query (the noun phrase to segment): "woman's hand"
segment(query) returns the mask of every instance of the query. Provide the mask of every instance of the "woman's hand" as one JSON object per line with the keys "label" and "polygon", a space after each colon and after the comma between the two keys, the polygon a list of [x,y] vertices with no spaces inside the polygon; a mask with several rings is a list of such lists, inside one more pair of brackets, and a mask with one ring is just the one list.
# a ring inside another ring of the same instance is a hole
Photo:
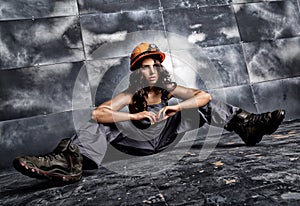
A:
{"label": "woman's hand", "polygon": [[158,122],[158,121],[162,121],[174,115],[179,111],[180,111],[180,106],[178,105],[174,105],[170,106],[167,106],[163,107],[156,115],[154,112],[146,111],[138,112],[140,113],[131,114],[131,120],[141,121],[147,119],[149,119],[152,125],[153,124],[154,124]]}
{"label": "woman's hand", "polygon": [[180,107],[177,103],[177,105],[167,106],[164,107],[158,112],[157,117],[157,121],[162,121],[174,115],[179,111],[180,111]]}
{"label": "woman's hand", "polygon": [[133,120],[140,121],[145,119],[145,118],[150,120],[151,124],[153,124],[157,122],[157,115],[153,112],[147,111],[143,111],[138,113],[132,114],[131,113],[132,118],[130,119]]}

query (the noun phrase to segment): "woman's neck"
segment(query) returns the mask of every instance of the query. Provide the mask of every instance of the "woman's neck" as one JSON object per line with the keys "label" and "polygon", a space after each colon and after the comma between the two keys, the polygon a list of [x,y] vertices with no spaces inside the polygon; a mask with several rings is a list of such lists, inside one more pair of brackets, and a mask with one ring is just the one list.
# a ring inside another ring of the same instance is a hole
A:
{"label": "woman's neck", "polygon": [[154,86],[149,86],[149,94],[151,92],[155,92],[156,91],[156,87]]}
{"label": "woman's neck", "polygon": [[162,95],[160,91],[155,89],[156,88],[149,88],[149,90],[146,100],[148,104],[152,104],[157,103],[161,101],[161,95]]}

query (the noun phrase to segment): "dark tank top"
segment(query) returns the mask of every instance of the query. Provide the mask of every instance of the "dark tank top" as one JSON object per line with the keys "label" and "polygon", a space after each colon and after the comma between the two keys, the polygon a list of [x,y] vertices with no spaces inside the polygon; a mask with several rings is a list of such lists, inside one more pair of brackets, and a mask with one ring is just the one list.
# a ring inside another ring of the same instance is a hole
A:
{"label": "dark tank top", "polygon": [[[176,139],[177,135],[177,127],[179,126],[181,117],[181,113],[179,112],[173,116],[163,121],[151,125],[150,121],[128,121],[119,123],[119,132],[118,137],[114,139],[111,143],[115,148],[128,154],[137,155],[148,155],[153,154],[159,152],[163,150]],[[160,109],[168,105],[168,94],[162,94],[161,102],[156,104],[151,104],[147,106],[147,111],[151,111],[155,113],[158,113]]]}

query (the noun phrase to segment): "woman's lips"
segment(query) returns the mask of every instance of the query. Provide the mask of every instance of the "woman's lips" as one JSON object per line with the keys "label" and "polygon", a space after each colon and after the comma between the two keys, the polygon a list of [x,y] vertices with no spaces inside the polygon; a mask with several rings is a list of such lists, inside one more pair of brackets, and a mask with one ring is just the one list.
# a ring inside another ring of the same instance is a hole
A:
{"label": "woman's lips", "polygon": [[152,81],[156,79],[156,77],[150,77],[149,80]]}

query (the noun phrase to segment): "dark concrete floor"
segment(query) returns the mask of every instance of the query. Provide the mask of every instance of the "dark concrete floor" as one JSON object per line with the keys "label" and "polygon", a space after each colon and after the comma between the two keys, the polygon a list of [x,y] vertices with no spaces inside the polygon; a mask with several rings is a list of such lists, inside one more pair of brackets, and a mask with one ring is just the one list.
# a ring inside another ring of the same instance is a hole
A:
{"label": "dark concrete floor", "polygon": [[[254,147],[245,147],[235,133],[223,134],[221,140],[208,158],[200,161],[198,155],[203,145],[203,139],[197,140],[187,151],[180,147],[171,152],[162,153],[157,158],[162,159],[163,164],[159,161],[155,164],[150,160],[151,156],[140,159],[120,160],[111,164],[124,166],[123,174],[103,168],[96,171],[86,172],[80,182],[66,185],[45,180],[37,180],[22,175],[11,169],[7,169],[0,172],[0,205],[106,205],[231,205],[300,205],[300,121],[283,123],[275,134],[264,137],[263,141]],[[173,165],[162,169],[168,162],[169,157],[178,154],[184,150],[185,155]],[[150,170],[146,167],[151,163]],[[134,166],[126,168],[130,164]]]}

